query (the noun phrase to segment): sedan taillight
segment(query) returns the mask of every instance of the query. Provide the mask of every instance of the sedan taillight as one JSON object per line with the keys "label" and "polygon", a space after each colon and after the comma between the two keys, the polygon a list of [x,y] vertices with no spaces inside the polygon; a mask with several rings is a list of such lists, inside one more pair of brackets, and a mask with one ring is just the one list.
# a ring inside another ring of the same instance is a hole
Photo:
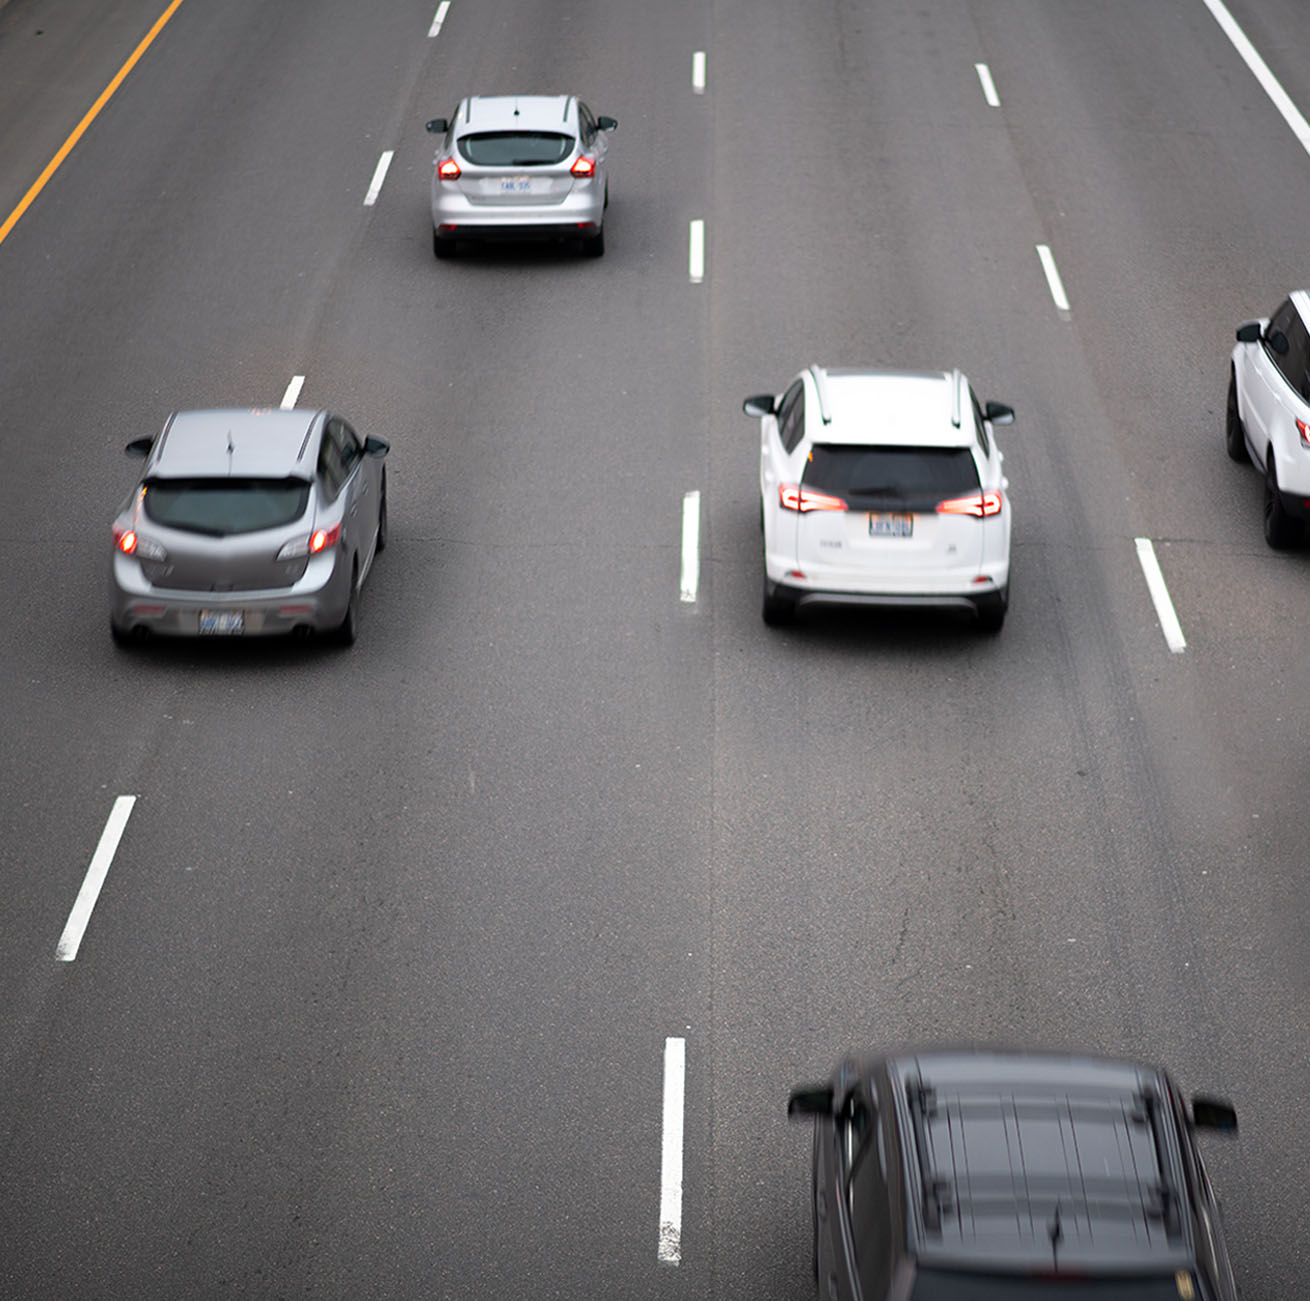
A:
{"label": "sedan taillight", "polygon": [[987,491],[939,502],[936,508],[937,513],[964,515],[980,518],[990,517],[999,514],[1002,508],[1002,494],[998,491]]}
{"label": "sedan taillight", "polygon": [[779,502],[783,509],[805,513],[817,510],[830,510],[843,511],[848,509],[846,501],[837,496],[818,492],[803,485],[780,483],[779,488]]}
{"label": "sedan taillight", "polygon": [[452,158],[448,157],[441,160],[437,167],[438,178],[444,181],[457,180],[461,175],[461,170],[457,162]]}
{"label": "sedan taillight", "polygon": [[573,177],[588,178],[595,176],[596,166],[596,160],[594,156],[581,155],[574,163],[570,170]]}

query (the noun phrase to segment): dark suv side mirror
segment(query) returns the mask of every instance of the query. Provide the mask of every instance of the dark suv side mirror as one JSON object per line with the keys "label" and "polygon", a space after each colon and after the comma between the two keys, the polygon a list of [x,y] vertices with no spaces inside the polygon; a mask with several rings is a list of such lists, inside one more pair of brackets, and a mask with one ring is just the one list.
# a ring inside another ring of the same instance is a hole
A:
{"label": "dark suv side mirror", "polygon": [[788,1103],[788,1117],[809,1115],[814,1116],[832,1116],[834,1091],[830,1084],[799,1086],[791,1091]]}
{"label": "dark suv side mirror", "polygon": [[986,420],[995,425],[1007,425],[1013,423],[1015,414],[1013,408],[1006,404],[989,401],[985,405],[984,415]]}
{"label": "dark suv side mirror", "polygon": [[1233,1106],[1224,1100],[1195,1095],[1191,1100],[1192,1120],[1194,1127],[1209,1129],[1228,1134],[1236,1134],[1238,1127],[1236,1112]]}
{"label": "dark suv side mirror", "polygon": [[447,119],[443,118],[435,118],[426,122],[426,131],[433,133],[439,133],[444,134],[449,128],[449,123]]}
{"label": "dark suv side mirror", "polygon": [[776,404],[774,396],[769,394],[748,396],[743,402],[743,412],[749,416],[762,417],[776,414]]}
{"label": "dark suv side mirror", "polygon": [[1243,343],[1254,343],[1259,341],[1261,328],[1259,321],[1249,321],[1239,326],[1236,331],[1236,341]]}
{"label": "dark suv side mirror", "polygon": [[618,125],[618,120],[610,116],[598,116],[596,122],[598,129],[609,131],[617,129]]}
{"label": "dark suv side mirror", "polygon": [[148,437],[142,437],[134,440],[125,446],[125,453],[130,456],[143,458],[149,455],[155,439]]}

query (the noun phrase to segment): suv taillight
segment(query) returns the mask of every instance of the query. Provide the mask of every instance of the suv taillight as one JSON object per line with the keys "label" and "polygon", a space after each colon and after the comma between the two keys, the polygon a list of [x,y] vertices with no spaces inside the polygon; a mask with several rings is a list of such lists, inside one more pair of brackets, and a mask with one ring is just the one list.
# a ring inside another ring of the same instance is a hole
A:
{"label": "suv taillight", "polygon": [[1295,423],[1299,433],[1303,447],[1310,449],[1310,424],[1299,419],[1295,419]]}
{"label": "suv taillight", "polygon": [[937,513],[964,515],[980,518],[989,517],[999,514],[1002,508],[1002,494],[998,491],[986,491],[972,494],[939,502],[935,508]]}
{"label": "suv taillight", "polygon": [[804,513],[817,510],[830,510],[843,511],[848,509],[846,501],[837,496],[817,492],[802,485],[783,483],[779,484],[779,502],[783,509]]}

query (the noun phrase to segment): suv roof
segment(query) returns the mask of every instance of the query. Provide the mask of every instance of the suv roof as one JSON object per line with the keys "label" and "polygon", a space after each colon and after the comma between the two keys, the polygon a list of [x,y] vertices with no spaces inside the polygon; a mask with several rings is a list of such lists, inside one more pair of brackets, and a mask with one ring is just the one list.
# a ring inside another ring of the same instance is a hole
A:
{"label": "suv roof", "polygon": [[994,1268],[1089,1267],[1095,1271],[1185,1268],[1192,1259],[1191,1226],[1167,1078],[1154,1068],[1098,1059],[980,1052],[932,1052],[884,1060],[898,1117],[907,1204],[908,1248],[925,1265],[987,1265]]}
{"label": "suv roof", "polygon": [[470,97],[462,101],[456,114],[455,123],[459,134],[475,131],[521,130],[525,129],[546,130],[576,129],[576,112],[573,96],[511,95],[483,96]]}
{"label": "suv roof", "polygon": [[171,415],[153,449],[147,473],[152,478],[250,477],[255,478],[296,477],[312,479],[314,471],[314,458],[308,455],[311,433],[323,412],[279,409],[221,409],[177,412]]}
{"label": "suv roof", "polygon": [[818,440],[830,443],[876,444],[908,446],[969,446],[976,440],[972,421],[961,420],[962,403],[967,402],[967,383],[958,371],[889,371],[811,366],[808,370],[819,396],[819,414],[824,426]]}

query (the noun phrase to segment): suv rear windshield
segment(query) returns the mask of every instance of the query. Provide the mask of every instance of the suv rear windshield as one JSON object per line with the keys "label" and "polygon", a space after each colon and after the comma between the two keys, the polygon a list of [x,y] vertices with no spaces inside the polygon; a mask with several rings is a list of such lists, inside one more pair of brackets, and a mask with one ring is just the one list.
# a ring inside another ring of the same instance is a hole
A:
{"label": "suv rear windshield", "polygon": [[1144,1277],[1121,1276],[1079,1277],[1027,1277],[969,1274],[940,1270],[923,1270],[917,1275],[910,1301],[1111,1301],[1192,1301],[1209,1301],[1210,1293],[1190,1270]]}
{"label": "suv rear windshield", "polygon": [[144,514],[154,522],[173,528],[217,536],[246,533],[288,525],[301,517],[306,509],[310,487],[307,481],[295,478],[280,479],[203,478],[149,480],[143,498]]}
{"label": "suv rear windshield", "polygon": [[546,166],[559,163],[569,156],[575,141],[570,135],[547,132],[488,132],[461,136],[457,142],[460,153],[470,163],[481,166]]}
{"label": "suv rear windshield", "polygon": [[803,474],[803,485],[842,497],[851,506],[871,509],[886,506],[907,509],[933,509],[940,501],[978,491],[981,485],[971,450],[966,447],[853,446],[816,444],[812,449]]}

